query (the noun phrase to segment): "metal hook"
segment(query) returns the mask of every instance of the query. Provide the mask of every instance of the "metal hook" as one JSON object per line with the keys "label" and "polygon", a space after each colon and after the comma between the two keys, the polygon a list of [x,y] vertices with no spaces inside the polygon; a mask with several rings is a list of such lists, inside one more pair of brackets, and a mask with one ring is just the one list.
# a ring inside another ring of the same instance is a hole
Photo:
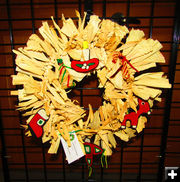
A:
{"label": "metal hook", "polygon": [[126,18],[122,13],[118,12],[116,13],[115,13],[111,16],[111,20],[119,24],[119,25],[132,24],[140,24],[141,23],[139,19],[138,21],[138,19],[134,17],[130,17]]}

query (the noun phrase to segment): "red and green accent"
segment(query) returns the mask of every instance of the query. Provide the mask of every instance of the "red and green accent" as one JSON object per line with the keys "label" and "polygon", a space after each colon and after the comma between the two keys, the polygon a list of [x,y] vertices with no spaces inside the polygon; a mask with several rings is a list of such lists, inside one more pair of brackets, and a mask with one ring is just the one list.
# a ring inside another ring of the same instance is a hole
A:
{"label": "red and green accent", "polygon": [[86,154],[86,161],[89,167],[90,166],[91,168],[93,161],[93,157],[94,155],[98,155],[103,154],[104,150],[103,152],[103,149],[98,146],[94,144],[85,142],[84,145],[85,150]]}
{"label": "red and green accent", "polygon": [[[63,64],[63,60],[61,59],[57,59],[58,64],[60,67],[59,66],[60,74],[59,73],[60,77],[62,74],[62,77],[60,83],[62,83],[64,79],[65,75],[67,71],[66,72],[66,68],[72,69],[72,68],[67,66]],[[70,80],[70,76],[68,73],[67,82],[67,88],[70,88],[70,84],[69,86]],[[74,81],[73,83],[73,86],[72,87],[76,86],[75,85]]]}
{"label": "red and green accent", "polygon": [[[93,156],[96,155],[101,155],[101,164],[103,168],[103,162],[104,154],[105,150],[100,147],[96,145],[91,143],[85,142],[84,145],[85,152],[86,154],[85,158],[88,166],[89,168],[89,175],[90,177],[92,172]],[[107,168],[107,161],[106,161],[107,159],[105,158],[106,166]]]}
{"label": "red and green accent", "polygon": [[41,138],[43,134],[43,127],[46,122],[47,121],[49,117],[47,116],[45,111],[44,109],[40,109],[33,117],[30,121],[28,125],[30,130],[31,130],[32,134],[34,134],[37,138]]}
{"label": "red and green accent", "polygon": [[87,61],[79,61],[73,60],[71,63],[71,68],[78,72],[84,73],[89,72],[93,70],[98,66],[99,62],[100,61],[96,58],[92,58],[94,59],[91,59]]}

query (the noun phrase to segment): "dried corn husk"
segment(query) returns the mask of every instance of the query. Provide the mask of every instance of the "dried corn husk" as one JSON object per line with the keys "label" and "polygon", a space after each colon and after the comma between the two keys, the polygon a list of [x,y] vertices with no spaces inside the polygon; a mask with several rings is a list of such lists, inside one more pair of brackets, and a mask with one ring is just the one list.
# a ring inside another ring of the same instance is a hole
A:
{"label": "dried corn husk", "polygon": [[[77,27],[71,18],[66,19],[62,14],[63,25],[61,29],[52,17],[53,26],[49,26],[48,22],[43,22],[39,30],[40,36],[32,34],[27,42],[26,47],[13,51],[17,56],[15,61],[17,74],[12,76],[12,85],[22,85],[23,88],[16,91],[11,92],[12,95],[17,95],[19,100],[17,107],[18,111],[24,111],[23,116],[29,116],[26,122],[25,130],[28,130],[28,124],[40,108],[44,108],[49,118],[43,127],[44,133],[42,137],[42,143],[49,142],[51,145],[48,152],[52,154],[57,153],[61,136],[67,143],[71,147],[70,136],[70,132],[77,132],[77,137],[84,153],[83,143],[87,138],[92,140],[93,136],[95,137],[93,142],[97,145],[101,145],[105,151],[106,156],[112,155],[112,149],[117,147],[116,136],[122,140],[127,142],[138,133],[142,131],[147,121],[146,117],[140,116],[138,120],[138,124],[136,129],[132,129],[130,123],[126,125],[125,129],[120,128],[126,114],[128,113],[130,109],[137,113],[138,107],[138,97],[150,103],[151,108],[154,100],[160,101],[161,88],[170,88],[171,86],[162,72],[142,73],[145,71],[156,66],[156,64],[165,62],[163,55],[159,52],[162,47],[159,41],[151,39],[145,39],[143,31],[134,29],[128,30],[126,26],[119,25],[109,20],[101,20],[97,15],[92,15],[87,25],[85,26],[86,12],[82,20],[78,11],[75,12],[78,19],[78,25]],[[71,60],[84,61],[83,46],[84,41],[88,41],[88,47],[90,54],[90,59],[96,58],[99,60],[99,64],[94,71],[97,75],[99,82],[99,87],[104,88],[103,103],[94,113],[92,107],[89,103],[89,112],[87,120],[85,122],[85,109],[81,107],[74,101],[69,98],[67,94],[76,82],[80,82],[84,77],[92,75],[89,73],[83,73],[77,72],[71,68]],[[122,55],[114,61],[114,54],[121,51]],[[26,131],[26,135],[31,136],[30,131]],[[127,62],[123,62],[122,56],[126,58]],[[62,59],[62,63],[57,62],[58,59]],[[125,43],[120,42],[125,38]],[[127,72],[128,78],[124,77]],[[124,37],[128,34],[127,38]]]}

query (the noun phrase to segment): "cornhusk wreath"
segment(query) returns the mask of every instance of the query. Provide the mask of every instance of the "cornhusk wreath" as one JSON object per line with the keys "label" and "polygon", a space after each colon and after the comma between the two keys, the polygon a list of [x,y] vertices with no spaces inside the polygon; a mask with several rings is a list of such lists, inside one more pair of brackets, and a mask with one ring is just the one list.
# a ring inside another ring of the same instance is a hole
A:
{"label": "cornhusk wreath", "polygon": [[[22,111],[22,115],[28,117],[25,126],[27,136],[31,136],[34,131],[28,129],[33,128],[30,123],[35,116],[39,113],[39,117],[44,118],[39,121],[40,130],[34,132],[37,138],[41,137],[43,143],[47,142],[51,143],[48,153],[53,154],[57,153],[62,136],[70,148],[71,145],[70,132],[76,132],[77,137],[83,151],[85,154],[84,143],[88,137],[92,143],[103,148],[103,155],[108,156],[112,156],[112,148],[116,148],[117,142],[117,137],[126,142],[143,130],[147,121],[147,117],[143,115],[149,113],[153,105],[154,100],[160,101],[161,92],[160,88],[170,88],[171,86],[163,72],[148,72],[149,69],[155,67],[157,63],[165,63],[165,59],[160,52],[162,46],[158,40],[148,39],[144,38],[144,32],[138,29],[134,29],[128,30],[127,26],[122,26],[107,19],[101,20],[97,15],[92,15],[87,25],[85,26],[86,12],[82,20],[78,11],[75,12],[78,18],[78,26],[77,28],[71,18],[65,19],[62,14],[63,25],[61,29],[56,23],[52,17],[53,26],[49,26],[47,22],[43,22],[39,30],[40,36],[36,34],[32,34],[29,39],[26,47],[12,51],[17,54],[16,61],[16,68],[17,74],[12,76],[13,85],[22,85],[22,89],[10,92],[13,95],[18,95],[19,102],[17,106],[18,111]],[[104,100],[103,105],[99,107],[94,113],[92,107],[89,103],[89,113],[87,119],[85,119],[86,113],[85,109],[79,106],[77,102],[68,98],[67,94],[76,83],[81,81],[85,77],[91,76],[91,74],[96,74],[99,82],[99,88],[104,88],[104,92],[103,96]]]}

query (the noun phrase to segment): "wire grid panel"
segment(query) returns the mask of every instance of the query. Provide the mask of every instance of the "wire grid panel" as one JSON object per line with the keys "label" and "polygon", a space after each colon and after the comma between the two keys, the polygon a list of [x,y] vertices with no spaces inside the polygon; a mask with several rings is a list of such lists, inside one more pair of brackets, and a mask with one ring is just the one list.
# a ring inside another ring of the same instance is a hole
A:
{"label": "wire grid panel", "polygon": [[[15,56],[11,50],[25,45],[29,36],[33,33],[37,33],[42,21],[45,20],[50,22],[50,16],[54,16],[59,25],[62,25],[61,18],[61,14],[64,13],[65,17],[75,17],[74,9],[78,9],[82,14],[84,10],[98,15],[103,18],[110,18],[115,12],[120,12],[127,18],[133,17],[140,20],[140,24],[127,23],[127,26],[141,29],[145,32],[146,36],[160,41],[163,46],[162,52],[166,59],[167,63],[157,67],[168,74],[173,85],[170,91],[164,90],[162,96],[162,102],[158,104],[153,108],[153,112],[149,121],[144,131],[137,137],[128,143],[120,142],[112,157],[108,159],[108,168],[102,168],[99,160],[95,160],[93,174],[89,181],[163,181],[164,164],[167,166],[177,166],[179,163],[179,153],[180,149],[176,145],[179,140],[179,124],[180,116],[178,112],[180,108],[178,92],[179,92],[179,60],[176,59],[179,52],[177,38],[179,34],[178,29],[179,26],[175,12],[178,12],[175,1],[156,1],[152,0],[146,1],[131,1],[127,0],[123,1],[93,1],[69,0],[64,2],[56,0],[52,1],[48,0],[38,1],[40,0],[17,0],[15,1],[5,0],[0,3],[1,14],[0,25],[0,73],[1,83],[0,87],[1,109],[1,127],[2,181],[21,181],[87,181],[87,177],[88,171],[84,159],[80,160],[68,166],[61,146],[57,155],[51,155],[47,154],[48,144],[42,144],[31,138],[24,137],[24,132],[19,123],[23,123],[23,119],[15,109],[17,98],[9,94],[10,90],[16,89],[11,83],[10,75],[14,74],[15,70]],[[97,81],[95,76],[83,81],[71,95],[73,99],[78,100],[81,106],[88,108],[88,103],[92,104],[94,111],[102,104],[101,92],[97,87]],[[172,155],[177,156],[173,159]]]}

